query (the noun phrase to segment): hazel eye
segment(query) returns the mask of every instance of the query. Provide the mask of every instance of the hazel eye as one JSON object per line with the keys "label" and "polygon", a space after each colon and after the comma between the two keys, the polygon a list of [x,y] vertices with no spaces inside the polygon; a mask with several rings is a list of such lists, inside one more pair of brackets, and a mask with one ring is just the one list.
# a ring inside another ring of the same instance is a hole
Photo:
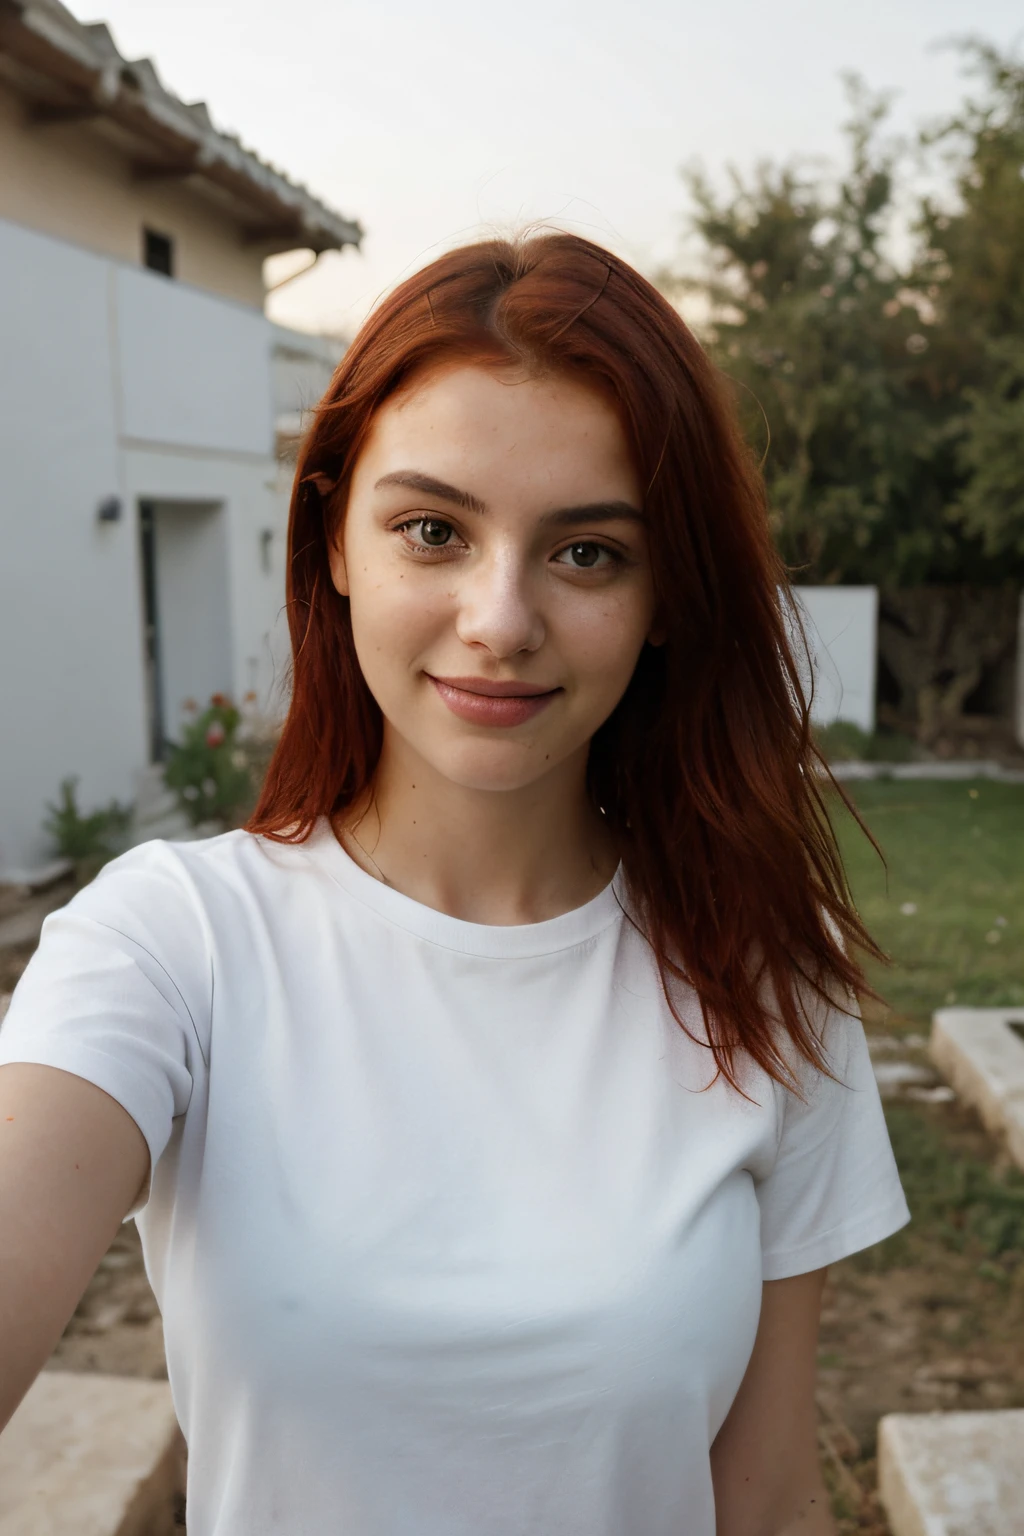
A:
{"label": "hazel eye", "polygon": [[451,524],[441,519],[431,517],[421,516],[400,525],[398,531],[402,533],[414,549],[422,550],[443,548],[451,542],[455,531]]}
{"label": "hazel eye", "polygon": [[562,550],[557,558],[559,562],[567,564],[576,569],[592,569],[611,562],[614,558],[611,552],[603,546],[593,542],[579,541]]}
{"label": "hazel eye", "polygon": [[423,518],[418,526],[423,543],[433,547],[440,547],[448,543],[454,531],[451,525],[441,520],[430,518]]}

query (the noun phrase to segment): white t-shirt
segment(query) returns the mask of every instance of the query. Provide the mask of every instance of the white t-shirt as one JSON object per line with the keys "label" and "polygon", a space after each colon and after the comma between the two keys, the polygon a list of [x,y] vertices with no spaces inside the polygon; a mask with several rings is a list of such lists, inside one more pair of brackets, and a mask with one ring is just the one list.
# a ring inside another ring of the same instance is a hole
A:
{"label": "white t-shirt", "polygon": [[[239,831],[192,844],[147,843],[116,860],[47,923],[0,1032],[0,1062],[32,1061],[66,1069],[106,1089],[138,1123],[150,1147],[153,1178],[138,1218],[150,1278],[163,1312],[170,1383],[189,1448],[188,1529],[200,1536],[715,1536],[709,1448],[745,1373],[757,1326],[762,1281],[813,1270],[883,1238],[908,1219],[859,1022],[836,1013],[826,1034],[841,1085],[805,1068],[806,1102],[751,1069],[744,1080],[749,1101],[713,1075],[711,1056],[670,1017],[649,948],[621,913],[618,880],[583,907],[539,924],[496,928],[443,916],[371,878],[348,857],[323,821],[307,845],[287,847]],[[700,1009],[683,994],[685,1017],[699,1035]]]}

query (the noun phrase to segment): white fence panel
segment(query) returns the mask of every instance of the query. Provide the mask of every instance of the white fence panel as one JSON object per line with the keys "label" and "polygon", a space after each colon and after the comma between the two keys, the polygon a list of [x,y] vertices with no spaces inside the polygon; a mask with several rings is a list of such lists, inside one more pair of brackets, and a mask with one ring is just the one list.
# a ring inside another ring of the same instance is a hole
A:
{"label": "white fence panel", "polygon": [[851,722],[870,734],[875,728],[875,705],[877,662],[878,590],[873,586],[802,586],[794,589],[810,652],[810,670],[813,681],[812,716],[815,723],[825,725],[840,720]]}

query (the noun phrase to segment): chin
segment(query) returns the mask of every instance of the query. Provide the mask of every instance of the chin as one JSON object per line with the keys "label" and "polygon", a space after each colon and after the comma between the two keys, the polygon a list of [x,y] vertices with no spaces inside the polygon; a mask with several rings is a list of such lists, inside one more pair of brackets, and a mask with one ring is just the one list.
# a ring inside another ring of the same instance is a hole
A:
{"label": "chin", "polygon": [[464,742],[445,751],[429,755],[435,770],[450,782],[468,790],[494,792],[513,792],[524,789],[542,778],[564,760],[564,755],[551,752],[545,761],[545,752],[537,745],[496,741]]}

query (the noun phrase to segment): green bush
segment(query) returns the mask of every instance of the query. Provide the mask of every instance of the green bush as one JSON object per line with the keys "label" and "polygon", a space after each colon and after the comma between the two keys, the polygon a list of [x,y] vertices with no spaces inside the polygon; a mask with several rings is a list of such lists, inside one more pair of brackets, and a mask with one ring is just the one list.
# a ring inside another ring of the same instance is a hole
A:
{"label": "green bush", "polygon": [[814,733],[819,748],[828,762],[832,763],[866,759],[870,736],[854,723],[842,720],[838,720],[828,725],[816,727]]}
{"label": "green bush", "polygon": [[43,824],[57,855],[73,860],[79,873],[90,876],[122,850],[132,816],[132,807],[113,800],[107,806],[85,815],[79,809],[76,796],[77,776],[70,776],[61,781],[59,803],[47,802],[47,814]]}
{"label": "green bush", "polygon": [[894,763],[912,761],[917,754],[916,743],[910,737],[894,731],[882,731],[869,734],[852,722],[840,720],[825,726],[816,727],[814,733],[817,744],[828,762],[833,763],[856,761],[889,762]]}
{"label": "green bush", "polygon": [[164,770],[164,782],[174,791],[181,806],[194,826],[213,819],[228,823],[251,798],[253,785],[249,754],[237,739],[242,714],[229,698],[221,694],[213,694],[207,708],[195,714],[182,728],[180,741],[171,745]]}
{"label": "green bush", "polygon": [[914,761],[920,756],[918,745],[913,738],[898,731],[882,730],[868,737],[866,755],[868,761],[898,763]]}

